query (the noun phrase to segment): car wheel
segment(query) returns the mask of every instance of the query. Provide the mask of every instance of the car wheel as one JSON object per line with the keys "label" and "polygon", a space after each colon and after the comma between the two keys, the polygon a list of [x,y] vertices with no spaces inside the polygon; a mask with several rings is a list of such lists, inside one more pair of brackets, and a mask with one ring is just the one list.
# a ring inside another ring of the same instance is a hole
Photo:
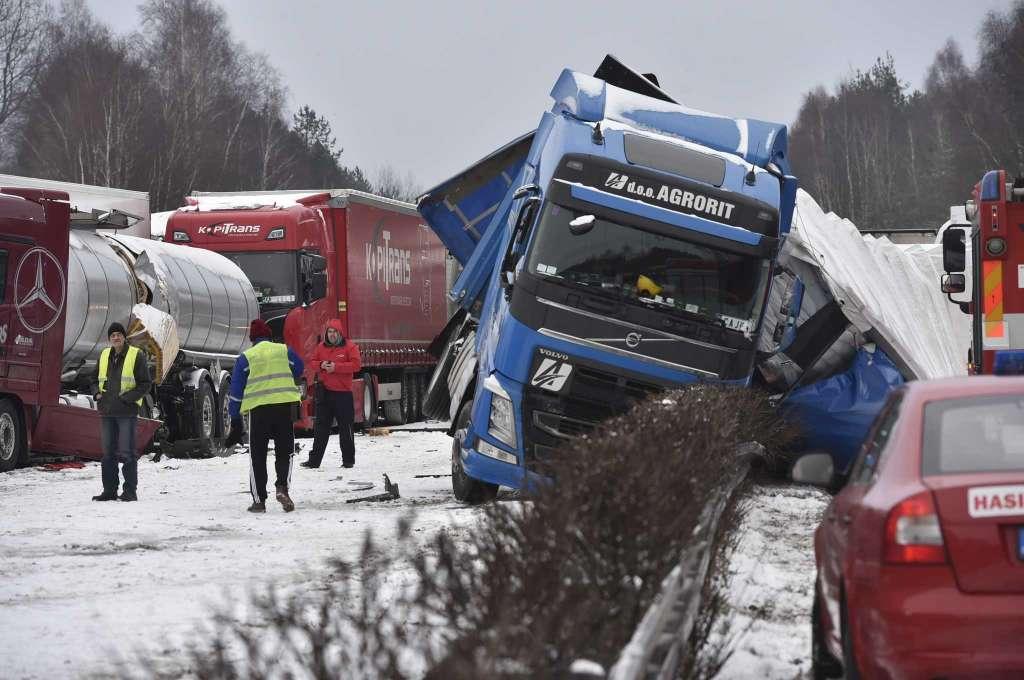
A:
{"label": "car wheel", "polygon": [[842,660],[844,680],[861,680],[862,676],[857,665],[853,645],[853,636],[849,629],[849,619],[846,605],[844,600],[841,607],[841,618],[843,661]]}
{"label": "car wheel", "polygon": [[27,443],[19,407],[9,399],[1,399],[0,404],[0,472],[9,471],[27,462]]}
{"label": "car wheel", "polygon": [[461,453],[472,407],[471,401],[463,405],[457,417],[457,423],[459,427],[453,438],[452,451],[452,479],[453,491],[456,499],[471,505],[478,504],[495,499],[499,486],[474,479],[469,476],[462,465]]}
{"label": "car wheel", "polygon": [[842,677],[842,667],[840,663],[828,650],[824,642],[824,634],[821,622],[821,605],[816,586],[815,590],[811,616],[812,640],[811,646],[812,676],[813,680],[822,680]]}

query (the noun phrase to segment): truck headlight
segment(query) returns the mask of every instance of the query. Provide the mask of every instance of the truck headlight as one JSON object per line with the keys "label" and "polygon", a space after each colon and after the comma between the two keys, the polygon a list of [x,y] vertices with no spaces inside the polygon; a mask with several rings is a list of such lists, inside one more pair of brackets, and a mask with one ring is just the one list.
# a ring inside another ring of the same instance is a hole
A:
{"label": "truck headlight", "polygon": [[516,441],[513,406],[511,400],[492,392],[491,394],[488,434],[512,447],[516,446]]}

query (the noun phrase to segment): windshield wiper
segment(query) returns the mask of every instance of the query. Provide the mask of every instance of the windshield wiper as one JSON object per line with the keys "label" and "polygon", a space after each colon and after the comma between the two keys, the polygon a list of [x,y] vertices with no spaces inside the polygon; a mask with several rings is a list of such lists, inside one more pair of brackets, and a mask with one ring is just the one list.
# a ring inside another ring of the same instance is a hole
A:
{"label": "windshield wiper", "polygon": [[663,300],[659,301],[651,298],[633,298],[634,301],[644,304],[645,307],[657,309],[659,311],[667,311],[677,315],[712,324],[725,329],[725,322],[720,318],[699,312],[695,312],[678,307]]}

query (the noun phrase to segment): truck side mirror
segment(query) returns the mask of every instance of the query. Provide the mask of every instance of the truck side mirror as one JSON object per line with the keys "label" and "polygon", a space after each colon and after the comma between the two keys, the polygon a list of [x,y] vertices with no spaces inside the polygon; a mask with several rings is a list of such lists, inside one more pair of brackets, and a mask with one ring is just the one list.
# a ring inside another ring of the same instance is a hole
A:
{"label": "truck side mirror", "polygon": [[502,262],[501,269],[500,283],[505,290],[506,295],[510,294],[511,287],[514,283],[514,269],[516,262],[517,250],[524,240],[526,233],[534,218],[541,203],[541,199],[536,196],[530,196],[521,206]]}
{"label": "truck side mirror", "polygon": [[964,273],[953,273],[951,274],[944,274],[941,279],[941,291],[947,295],[952,294],[963,293],[966,289],[966,279]]}
{"label": "truck side mirror", "polygon": [[309,276],[304,283],[303,296],[303,302],[308,305],[315,301],[326,297],[327,289],[327,277],[326,272],[315,272]]}
{"label": "truck side mirror", "polygon": [[943,264],[944,271],[948,273],[961,273],[965,271],[966,267],[966,254],[965,229],[961,227],[955,227],[951,226],[943,233],[942,240]]}

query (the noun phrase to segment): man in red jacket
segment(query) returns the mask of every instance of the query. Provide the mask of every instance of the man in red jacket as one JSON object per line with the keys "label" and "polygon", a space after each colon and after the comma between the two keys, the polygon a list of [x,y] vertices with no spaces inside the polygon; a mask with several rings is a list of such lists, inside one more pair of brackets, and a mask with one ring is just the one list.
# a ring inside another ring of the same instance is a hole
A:
{"label": "man in red jacket", "polygon": [[333,318],[326,328],[324,340],[317,347],[313,355],[313,365],[317,367],[316,412],[313,449],[307,461],[300,464],[307,468],[318,468],[322,461],[333,423],[337,419],[339,430],[339,439],[344,467],[350,468],[354,466],[355,452],[353,433],[354,408],[352,392],[352,376],[361,369],[359,347],[345,336],[341,321]]}

